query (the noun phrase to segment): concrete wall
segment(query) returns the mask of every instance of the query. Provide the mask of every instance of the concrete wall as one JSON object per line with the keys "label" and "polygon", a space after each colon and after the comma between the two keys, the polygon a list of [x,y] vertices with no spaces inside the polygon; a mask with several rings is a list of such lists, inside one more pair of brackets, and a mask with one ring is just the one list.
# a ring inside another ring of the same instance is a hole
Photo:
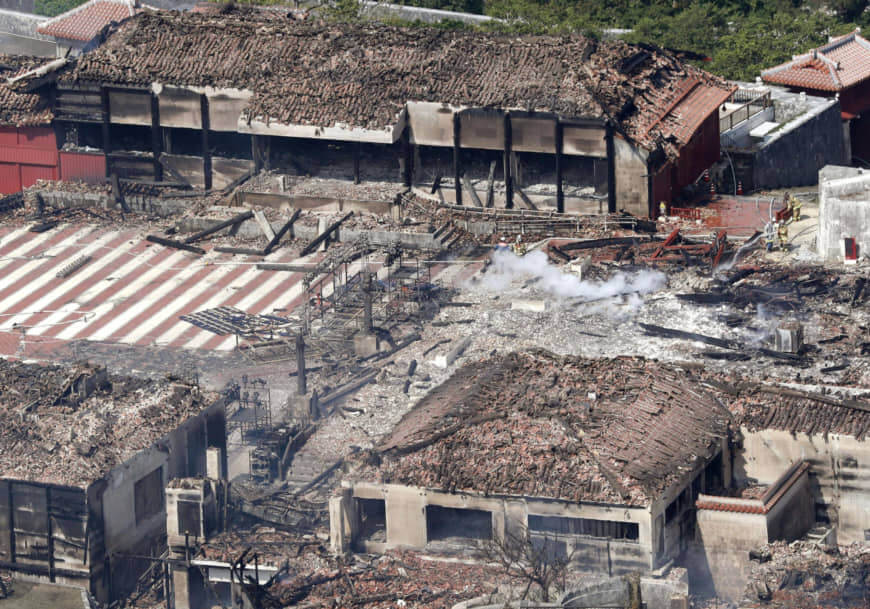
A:
{"label": "concrete wall", "polygon": [[811,107],[766,136],[762,142],[749,149],[738,149],[726,146],[735,163],[748,167],[743,172],[737,171],[737,179],[742,181],[745,189],[758,189],[781,188],[816,184],[818,177],[818,171],[827,164],[842,164],[846,156],[846,144],[844,140],[839,102],[832,100],[823,104]]}
{"label": "concrete wall", "polygon": [[11,54],[34,55],[48,58],[56,56],[55,39],[38,33],[35,28],[49,18],[19,11],[28,11],[29,9],[26,5],[33,6],[31,1],[6,0],[0,4],[4,8],[0,8],[0,54]]}
{"label": "concrete wall", "polygon": [[753,514],[702,509],[697,512],[698,533],[716,594],[730,600],[738,600],[742,595],[750,570],[749,551],[767,542],[767,522],[765,514]]}
{"label": "concrete wall", "polygon": [[[110,552],[128,549],[137,545],[143,540],[164,534],[166,520],[165,508],[143,522],[136,524],[134,504],[134,484],[159,467],[163,467],[163,489],[170,479],[191,476],[204,475],[204,469],[188,461],[188,432],[205,428],[206,420],[215,417],[223,418],[223,402],[217,402],[197,416],[189,420],[150,447],[135,454],[132,458],[111,470],[106,478],[108,485],[103,495],[106,550]],[[202,445],[201,460],[204,464],[206,446]]]}
{"label": "concrete wall", "polygon": [[[200,93],[187,89],[166,85],[154,88],[158,95],[160,122],[160,126],[183,128],[200,129],[202,125],[201,118],[201,106]],[[147,124],[150,125],[150,116]]]}
{"label": "concrete wall", "polygon": [[774,430],[750,431],[743,429],[743,451],[735,460],[735,472],[738,479],[753,479],[770,485],[792,462],[805,459],[811,463],[810,490],[815,501],[817,515],[826,515],[836,527],[836,540],[841,544],[865,541],[870,534],[870,475],[870,442],[857,440],[853,437],[831,434],[824,436]]}
{"label": "concrete wall", "polygon": [[859,169],[828,166],[819,172],[819,231],[817,241],[818,253],[825,259],[831,261],[844,259],[844,237],[851,237],[857,240],[859,257],[870,257],[870,173]]}
{"label": "concrete wall", "polygon": [[150,91],[140,92],[110,90],[109,95],[110,119],[112,123],[136,125],[151,126],[151,96]]}
{"label": "concrete wall", "polygon": [[[509,527],[527,528],[529,515],[554,516],[634,523],[638,525],[639,538],[635,541],[600,538],[576,535],[552,535],[576,549],[575,564],[578,569],[612,574],[651,569],[653,565],[651,523],[648,508],[584,503],[577,504],[551,500],[517,497],[454,494],[397,485],[381,485],[360,483],[353,486],[352,494],[354,498],[385,500],[386,520],[386,544],[366,544],[369,550],[378,551],[398,547],[424,548],[427,544],[426,506],[432,506],[489,511],[492,515],[494,538],[501,538]],[[331,509],[331,518],[345,518],[339,512],[340,504],[336,502]],[[348,530],[346,526],[332,525],[332,528]]]}
{"label": "concrete wall", "polygon": [[[463,110],[461,117],[460,145],[463,149],[504,150],[504,115],[501,111],[469,110],[445,104],[426,102],[408,102],[406,106],[412,142],[418,145],[448,147],[453,147],[453,114]],[[513,116],[511,120],[512,150],[519,152],[531,152],[553,154],[555,150],[555,124],[553,119]],[[587,127],[565,126],[563,133],[563,154],[606,158],[605,132],[603,127]]]}
{"label": "concrete wall", "polygon": [[614,136],[616,197],[616,210],[624,209],[629,212],[640,217],[647,217],[649,213],[649,197],[647,172],[647,152],[634,146],[619,136]]}

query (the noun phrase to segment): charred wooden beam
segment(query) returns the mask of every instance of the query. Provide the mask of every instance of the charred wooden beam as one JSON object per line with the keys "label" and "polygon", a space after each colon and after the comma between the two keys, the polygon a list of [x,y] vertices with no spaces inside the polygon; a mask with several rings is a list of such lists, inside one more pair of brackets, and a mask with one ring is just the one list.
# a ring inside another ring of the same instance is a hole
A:
{"label": "charred wooden beam", "polygon": [[110,177],[111,173],[111,164],[109,156],[112,150],[110,135],[110,103],[109,92],[106,87],[102,87],[100,91],[101,99],[101,109],[102,119],[101,126],[103,149],[106,159],[106,178]]}
{"label": "charred wooden beam", "polygon": [[163,177],[163,167],[159,160],[162,152],[162,134],[159,115],[159,101],[157,95],[152,92],[150,96],[151,126],[152,151],[154,163],[154,177],[157,182],[162,181]]}
{"label": "charred wooden beam", "polygon": [[612,125],[608,122],[605,129],[607,164],[607,181],[608,213],[616,213],[616,181],[615,156],[614,131]]}
{"label": "charred wooden beam", "polygon": [[497,163],[496,161],[491,161],[490,166],[487,183],[486,197],[486,201],[485,206],[488,208],[492,208],[494,205],[494,183],[495,171]]}
{"label": "charred wooden beam", "polygon": [[462,190],[461,179],[462,173],[461,150],[461,114],[457,112],[453,116],[453,154],[454,176],[455,187],[456,205],[462,205]]}
{"label": "charred wooden beam", "polygon": [[505,205],[507,209],[513,209],[513,178],[511,174],[512,133],[512,125],[510,112],[505,112],[503,122],[504,137],[503,152],[503,165],[505,185]]}
{"label": "charred wooden beam", "polygon": [[265,250],[250,248],[241,248],[221,246],[216,246],[213,251],[223,253],[243,255],[265,256],[266,254]]}
{"label": "charred wooden beam", "polygon": [[473,185],[468,177],[462,176],[461,180],[471,199],[474,205],[479,208],[483,208],[483,204],[480,199],[475,190]]}
{"label": "charred wooden beam", "polygon": [[147,235],[146,240],[150,242],[156,243],[164,246],[184,250],[201,255],[205,255],[205,250],[201,248],[184,243],[164,238],[154,235]]}
{"label": "charred wooden beam", "polygon": [[564,199],[563,184],[562,165],[563,143],[564,128],[562,123],[556,118],[555,125],[555,160],[557,213],[564,213]]}
{"label": "charred wooden beam", "polygon": [[198,232],[184,240],[185,245],[186,244],[192,243],[230,226],[233,226],[249,219],[253,218],[253,211],[247,211],[225,221],[219,223],[211,227]]}
{"label": "charred wooden beam", "polygon": [[202,138],[203,172],[204,186],[205,190],[212,190],[212,161],[210,149],[209,138],[210,123],[209,114],[209,103],[208,98],[204,93],[200,97],[201,128]]}
{"label": "charred wooden beam", "polygon": [[344,221],[353,216],[353,212],[351,211],[329,226],[319,235],[307,245],[303,249],[300,253],[300,256],[304,256],[309,254],[315,250],[317,246],[329,237],[329,235],[339,227]]}
{"label": "charred wooden beam", "polygon": [[301,209],[296,209],[288,221],[279,231],[271,241],[267,245],[264,252],[268,255],[276,247],[277,247],[281,240],[292,227],[301,214]]}
{"label": "charred wooden beam", "polygon": [[520,199],[526,207],[528,209],[533,211],[537,211],[537,207],[529,198],[520,187],[515,187],[515,192],[519,195]]}
{"label": "charred wooden beam", "polygon": [[413,180],[413,155],[412,146],[410,142],[410,127],[406,124],[401,134],[400,155],[400,169],[404,186],[411,188]]}

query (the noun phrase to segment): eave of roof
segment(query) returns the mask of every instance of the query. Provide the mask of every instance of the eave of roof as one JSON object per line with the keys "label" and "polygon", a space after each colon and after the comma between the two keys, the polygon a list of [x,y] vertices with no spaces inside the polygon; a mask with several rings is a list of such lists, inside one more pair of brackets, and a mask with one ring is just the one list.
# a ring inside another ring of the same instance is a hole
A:
{"label": "eave of roof", "polygon": [[834,39],[807,53],[793,57],[792,60],[762,71],[761,76],[764,81],[772,84],[832,92],[842,91],[870,78],[870,42],[860,35],[860,28],[848,34]]}

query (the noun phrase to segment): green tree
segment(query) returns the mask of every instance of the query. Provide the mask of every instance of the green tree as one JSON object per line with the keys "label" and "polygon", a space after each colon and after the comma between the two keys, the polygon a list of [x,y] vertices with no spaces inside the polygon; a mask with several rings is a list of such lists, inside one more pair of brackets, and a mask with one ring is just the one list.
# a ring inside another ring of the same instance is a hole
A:
{"label": "green tree", "polygon": [[88,0],[36,0],[34,10],[36,14],[51,17],[57,16],[82,4]]}

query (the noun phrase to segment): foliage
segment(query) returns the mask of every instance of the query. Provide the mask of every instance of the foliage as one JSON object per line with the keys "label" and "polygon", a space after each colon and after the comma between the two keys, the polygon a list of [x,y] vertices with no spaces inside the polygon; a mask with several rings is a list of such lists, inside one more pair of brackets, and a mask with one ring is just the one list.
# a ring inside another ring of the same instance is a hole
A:
{"label": "foliage", "polygon": [[343,22],[357,22],[361,20],[360,9],[360,5],[358,0],[333,0],[324,10],[324,16],[327,20]]}
{"label": "foliage", "polygon": [[88,0],[36,0],[34,10],[35,14],[51,17],[56,16],[72,9],[82,4]]}

